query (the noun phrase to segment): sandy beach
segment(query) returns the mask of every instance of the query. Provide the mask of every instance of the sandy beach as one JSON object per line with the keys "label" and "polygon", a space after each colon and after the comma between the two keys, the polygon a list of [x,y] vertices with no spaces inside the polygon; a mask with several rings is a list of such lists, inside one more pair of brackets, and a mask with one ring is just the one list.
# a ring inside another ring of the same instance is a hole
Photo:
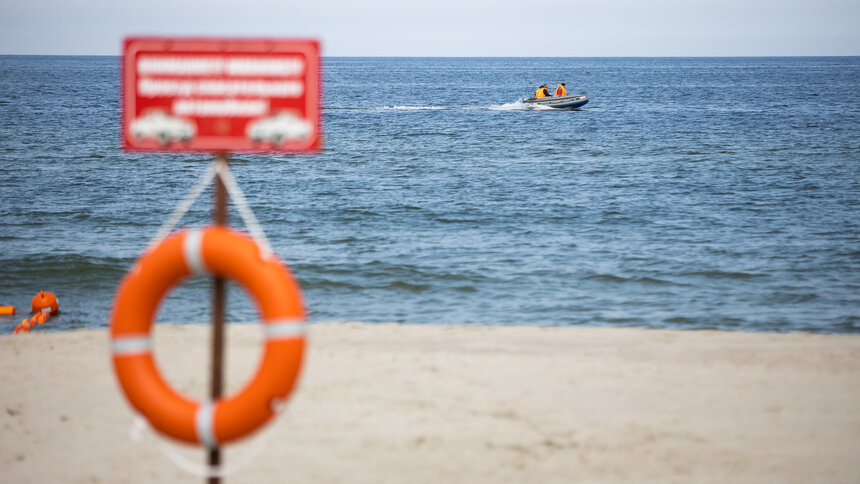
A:
{"label": "sandy beach", "polygon": [[[284,414],[263,432],[223,452],[226,465],[252,457],[251,462],[224,482],[368,483],[509,482],[641,482],[860,483],[860,336],[597,328],[486,327],[340,323],[311,325],[308,356],[300,385]],[[111,369],[106,332],[99,329],[0,337],[0,364],[3,370],[0,446],[0,481],[11,483],[76,482],[202,482],[172,463],[168,456],[178,453],[202,464],[204,452],[165,444],[146,430],[132,440],[134,415],[121,394]],[[206,393],[208,368],[208,326],[159,325],[155,332],[156,358],[171,382],[182,391],[198,398]],[[227,383],[232,390],[242,385],[256,364],[262,337],[259,325],[231,325],[228,332]]]}

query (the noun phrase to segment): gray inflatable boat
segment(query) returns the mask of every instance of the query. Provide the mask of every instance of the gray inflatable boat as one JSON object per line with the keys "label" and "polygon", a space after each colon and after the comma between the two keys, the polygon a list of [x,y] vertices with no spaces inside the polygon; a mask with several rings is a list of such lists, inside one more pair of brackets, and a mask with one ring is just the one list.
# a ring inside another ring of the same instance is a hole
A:
{"label": "gray inflatable boat", "polygon": [[550,107],[557,109],[575,109],[583,106],[588,103],[588,98],[584,95],[569,95],[567,96],[552,96],[541,98],[528,98],[523,100],[524,103]]}

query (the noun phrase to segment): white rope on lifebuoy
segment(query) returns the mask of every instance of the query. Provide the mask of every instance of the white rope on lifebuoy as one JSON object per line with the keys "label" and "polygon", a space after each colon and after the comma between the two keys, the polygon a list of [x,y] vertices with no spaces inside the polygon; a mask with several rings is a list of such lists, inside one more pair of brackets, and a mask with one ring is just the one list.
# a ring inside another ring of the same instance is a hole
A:
{"label": "white rope on lifebuoy", "polygon": [[224,184],[228,194],[235,204],[237,209],[251,236],[257,243],[260,247],[261,255],[263,259],[269,258],[273,253],[272,249],[264,232],[260,224],[253,213],[241,189],[233,176],[232,172],[226,163],[221,163],[216,165],[216,172]]}
{"label": "white rope on lifebuoy", "polygon": [[170,216],[158,230],[155,236],[149,244],[150,248],[156,246],[170,234],[182,218],[214,179],[217,175],[224,184],[228,195],[235,205],[250,235],[260,247],[261,257],[266,259],[272,256],[274,252],[259,222],[253,213],[245,196],[235,179],[227,163],[220,163],[215,159],[211,165],[207,168],[192,188],[180,202]]}
{"label": "white rope on lifebuoy", "polygon": [[216,169],[214,161],[201,176],[189,192],[177,206],[172,213],[159,229],[154,237],[150,242],[149,247],[156,247],[162,240],[168,236],[181,219],[212,181],[216,174]]}
{"label": "white rope on lifebuoy", "polygon": [[[186,473],[203,478],[222,478],[234,474],[248,467],[265,449],[269,448],[273,438],[281,433],[288,419],[283,417],[287,410],[286,399],[272,400],[271,409],[276,415],[273,424],[259,433],[254,442],[246,444],[242,450],[231,454],[230,465],[211,466],[191,460],[180,452],[175,445],[169,441],[158,438],[157,433],[142,416],[137,415],[133,416],[129,431],[130,441],[137,443],[144,443],[144,438],[151,439],[171,462]],[[284,333],[298,333],[303,334],[306,330],[306,324],[302,324]],[[268,331],[264,331],[264,339],[277,339],[279,335],[273,335]],[[273,333],[279,333],[283,325],[290,324],[290,320],[284,320]],[[237,324],[253,324],[250,322],[244,321]],[[149,341],[147,337],[147,350]]]}
{"label": "white rope on lifebuoy", "polygon": [[192,461],[182,454],[172,445],[167,441],[155,438],[155,434],[144,418],[137,416],[132,419],[129,435],[132,442],[138,443],[144,441],[144,435],[150,435],[166,457],[175,465],[186,473],[203,478],[223,478],[246,468],[267,448],[275,432],[268,431],[259,437],[256,443],[248,447],[246,451],[236,455],[231,454],[231,465],[211,466]]}

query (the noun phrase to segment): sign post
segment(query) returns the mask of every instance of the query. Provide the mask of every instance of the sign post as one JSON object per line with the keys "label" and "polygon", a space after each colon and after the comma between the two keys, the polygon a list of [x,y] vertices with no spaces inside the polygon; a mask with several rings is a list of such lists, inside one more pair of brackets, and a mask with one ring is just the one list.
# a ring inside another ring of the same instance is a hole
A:
{"label": "sign post", "polygon": [[[314,40],[134,37],[125,39],[122,62],[122,145],[126,151],[183,152],[214,152],[216,168],[227,165],[229,152],[318,152],[322,141],[319,111],[321,92],[319,43]],[[216,276],[213,280],[212,322],[213,328],[210,396],[213,402],[222,397],[223,373],[224,322],[226,311],[226,280]],[[214,225],[228,226],[227,191],[221,176],[215,176]],[[216,446],[209,449],[208,459],[210,470],[219,468],[221,461],[220,449]],[[209,483],[220,483],[220,477],[209,477]]]}
{"label": "sign post", "polygon": [[[226,307],[226,282],[224,278],[216,276],[213,280],[212,339],[212,360],[210,386],[210,397],[214,402],[222,396],[223,388],[223,370],[224,326]],[[228,226],[227,193],[222,179],[218,176],[215,181],[215,190],[213,214],[213,221],[215,226]],[[211,468],[217,468],[221,461],[219,447],[209,448],[208,463]],[[217,155],[215,163],[224,165],[228,164],[227,156],[222,153]],[[209,477],[209,484],[218,484],[221,479],[217,477]]]}

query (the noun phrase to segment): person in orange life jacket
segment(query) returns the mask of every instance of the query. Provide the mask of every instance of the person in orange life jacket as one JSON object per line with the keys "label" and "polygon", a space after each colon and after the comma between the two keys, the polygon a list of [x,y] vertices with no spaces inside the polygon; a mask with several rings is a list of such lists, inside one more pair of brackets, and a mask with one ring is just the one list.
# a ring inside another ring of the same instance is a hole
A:
{"label": "person in orange life jacket", "polygon": [[560,83],[557,88],[555,92],[555,96],[565,96],[567,95],[565,85],[565,83]]}
{"label": "person in orange life jacket", "polygon": [[535,97],[536,98],[550,97],[549,96],[549,94],[548,89],[546,84],[540,86],[536,92]]}

